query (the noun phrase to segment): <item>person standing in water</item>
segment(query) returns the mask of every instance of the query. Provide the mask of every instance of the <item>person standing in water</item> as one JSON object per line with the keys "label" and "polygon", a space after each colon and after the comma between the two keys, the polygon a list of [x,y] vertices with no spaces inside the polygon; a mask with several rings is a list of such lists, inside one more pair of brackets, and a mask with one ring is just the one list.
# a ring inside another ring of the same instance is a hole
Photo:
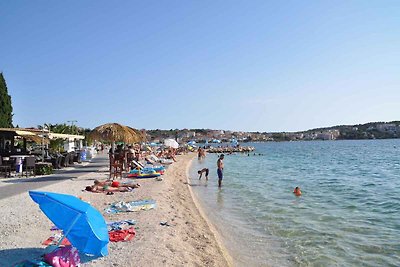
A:
{"label": "person standing in water", "polygon": [[198,160],[201,160],[202,158],[202,149],[200,146],[198,149]]}
{"label": "person standing in water", "polygon": [[201,158],[204,159],[205,159],[206,155],[205,153],[206,153],[204,148],[202,148],[201,151]]}
{"label": "person standing in water", "polygon": [[222,185],[223,174],[224,164],[223,162],[224,156],[222,153],[217,161],[217,166],[218,182],[218,187],[221,187]]}

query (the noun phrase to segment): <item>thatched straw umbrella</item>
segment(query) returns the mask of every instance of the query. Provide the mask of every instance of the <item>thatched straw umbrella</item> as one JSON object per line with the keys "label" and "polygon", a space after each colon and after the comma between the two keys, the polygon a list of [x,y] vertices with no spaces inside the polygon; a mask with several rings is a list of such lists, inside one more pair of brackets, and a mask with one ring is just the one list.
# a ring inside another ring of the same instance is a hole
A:
{"label": "thatched straw umbrella", "polygon": [[[115,123],[106,123],[108,124],[101,125],[92,130],[88,137],[97,140],[112,142],[112,153],[114,153],[115,142],[122,142],[131,144],[140,142],[142,139],[140,132],[130,127]],[[110,180],[112,173],[112,162],[113,160],[110,154]]]}
{"label": "thatched straw umbrella", "polygon": [[97,127],[91,132],[89,136],[93,139],[111,142],[113,143],[117,142],[132,143],[136,143],[142,140],[140,133],[136,130],[130,127],[126,126],[116,123],[106,123],[108,124],[101,125]]}

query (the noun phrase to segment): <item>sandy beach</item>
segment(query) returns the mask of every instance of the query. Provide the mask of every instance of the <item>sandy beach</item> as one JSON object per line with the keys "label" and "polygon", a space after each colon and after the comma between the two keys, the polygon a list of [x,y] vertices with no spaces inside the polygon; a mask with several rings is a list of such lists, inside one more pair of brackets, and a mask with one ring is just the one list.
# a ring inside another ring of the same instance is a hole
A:
{"label": "sandy beach", "polygon": [[[178,161],[169,167],[161,182],[154,179],[145,179],[137,180],[142,186],[131,192],[108,195],[83,191],[86,185],[92,184],[95,179],[103,180],[107,178],[107,172],[106,168],[79,177],[41,188],[36,190],[70,194],[77,196],[88,202],[104,214],[104,209],[111,203],[118,201],[130,201],[144,199],[154,199],[157,204],[155,209],[144,211],[103,215],[107,221],[113,221],[129,219],[135,220],[136,237],[132,240],[127,242],[109,243],[109,256],[96,259],[82,258],[83,266],[231,266],[229,257],[218,240],[212,227],[202,215],[187,183],[187,175],[190,162],[194,157],[194,153],[179,156]],[[2,238],[0,245],[0,266],[10,266],[25,259],[29,259],[41,255],[45,246],[40,243],[52,235],[50,229],[53,225],[30,198],[27,192],[0,200],[1,215],[0,222],[0,234]],[[162,221],[167,221],[169,226],[161,226]]]}

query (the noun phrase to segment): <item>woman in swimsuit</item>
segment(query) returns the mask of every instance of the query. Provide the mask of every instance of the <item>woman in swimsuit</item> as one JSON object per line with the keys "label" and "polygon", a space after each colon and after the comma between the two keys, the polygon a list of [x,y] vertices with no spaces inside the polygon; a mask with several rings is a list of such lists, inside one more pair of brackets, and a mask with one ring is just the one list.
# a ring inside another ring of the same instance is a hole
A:
{"label": "woman in swimsuit", "polygon": [[94,192],[94,193],[98,193],[107,192],[105,193],[114,192],[127,192],[131,191],[129,187],[118,187],[102,186],[98,186],[94,185],[92,186],[88,186],[84,189],[87,191]]}
{"label": "woman in swimsuit", "polygon": [[94,183],[94,185],[99,186],[105,186],[118,188],[119,187],[125,187],[136,188],[140,187],[140,184],[120,184],[120,182],[118,181],[103,181],[95,180]]}

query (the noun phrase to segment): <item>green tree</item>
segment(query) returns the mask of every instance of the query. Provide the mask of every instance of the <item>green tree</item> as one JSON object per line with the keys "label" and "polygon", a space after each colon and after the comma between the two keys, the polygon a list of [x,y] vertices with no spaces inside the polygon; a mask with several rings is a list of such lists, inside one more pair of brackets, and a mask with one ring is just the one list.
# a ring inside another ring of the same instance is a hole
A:
{"label": "green tree", "polygon": [[11,128],[13,127],[12,120],[13,115],[12,112],[13,111],[11,101],[11,97],[8,93],[6,82],[3,76],[3,73],[0,73],[0,128]]}
{"label": "green tree", "polygon": [[[68,125],[64,123],[62,124],[49,124],[45,123],[47,124],[37,126],[38,129],[43,129],[43,126],[52,133],[69,134],[75,134],[84,135],[86,139],[86,142],[91,143],[94,141],[89,138],[89,134],[91,131],[91,129],[83,128],[79,127],[75,125]],[[63,149],[64,140],[62,139],[53,139],[51,140],[50,141],[50,146],[51,150],[56,151],[62,151]]]}

